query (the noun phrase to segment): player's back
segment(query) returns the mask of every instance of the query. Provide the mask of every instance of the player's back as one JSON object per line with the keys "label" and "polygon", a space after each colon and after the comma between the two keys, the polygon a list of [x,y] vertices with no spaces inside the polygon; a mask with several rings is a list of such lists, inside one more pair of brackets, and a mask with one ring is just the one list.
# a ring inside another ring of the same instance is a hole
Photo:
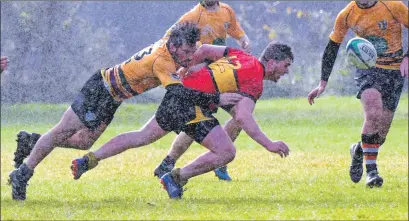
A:
{"label": "player's back", "polygon": [[261,96],[263,88],[264,68],[257,58],[238,49],[227,48],[226,56],[195,72],[183,78],[183,84],[187,87],[200,91],[208,93],[215,93],[236,92],[241,93],[250,97],[254,100],[257,100]]}
{"label": "player's back", "polygon": [[[171,80],[167,80],[171,76],[158,77],[158,75],[166,75],[165,71],[169,73],[176,73],[176,66],[166,46],[166,40],[162,39],[140,51],[124,62],[113,67],[104,70],[102,74],[109,90],[114,97],[119,100],[125,99],[142,93],[158,86],[162,84],[166,86]],[[163,73],[159,70],[155,70],[155,67],[162,69],[166,69]]]}

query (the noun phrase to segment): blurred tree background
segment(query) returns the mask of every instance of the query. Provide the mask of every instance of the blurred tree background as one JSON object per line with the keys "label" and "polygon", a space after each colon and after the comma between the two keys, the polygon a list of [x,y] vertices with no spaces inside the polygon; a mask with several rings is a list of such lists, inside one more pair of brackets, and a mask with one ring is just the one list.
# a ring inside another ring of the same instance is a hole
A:
{"label": "blurred tree background", "polygon": [[[70,103],[88,78],[98,69],[111,66],[122,62],[141,49],[159,39],[178,18],[197,4],[197,1],[139,1],[135,2],[73,1],[6,1],[1,3],[1,55],[7,55],[10,61],[8,70],[1,75],[1,103],[12,103],[42,102],[47,103]],[[280,41],[291,45],[295,54],[295,61],[291,68],[291,73],[277,83],[266,83],[263,98],[280,97],[295,97],[304,96],[318,84],[320,78],[321,58],[331,32],[336,15],[349,2],[298,1],[227,1],[226,3],[232,6],[242,26],[252,42],[252,53],[258,57],[265,46],[271,41]],[[354,70],[345,61],[345,42],[354,35],[350,32],[344,41],[330,79],[326,95],[353,95],[356,91],[353,79]],[[132,99],[127,102],[157,102],[162,98],[164,89],[158,88]],[[403,35],[405,50],[407,47],[408,33],[406,28]],[[228,46],[238,47],[234,40],[228,39]]]}

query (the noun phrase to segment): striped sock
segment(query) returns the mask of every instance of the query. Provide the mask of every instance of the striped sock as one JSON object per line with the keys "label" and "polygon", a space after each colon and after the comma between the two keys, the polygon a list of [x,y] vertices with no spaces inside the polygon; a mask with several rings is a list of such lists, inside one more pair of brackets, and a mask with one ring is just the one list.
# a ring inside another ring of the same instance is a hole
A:
{"label": "striped sock", "polygon": [[377,170],[377,158],[379,149],[381,145],[384,141],[385,140],[381,138],[378,133],[374,134],[362,134],[362,145],[366,167],[366,171],[367,173],[373,170]]}

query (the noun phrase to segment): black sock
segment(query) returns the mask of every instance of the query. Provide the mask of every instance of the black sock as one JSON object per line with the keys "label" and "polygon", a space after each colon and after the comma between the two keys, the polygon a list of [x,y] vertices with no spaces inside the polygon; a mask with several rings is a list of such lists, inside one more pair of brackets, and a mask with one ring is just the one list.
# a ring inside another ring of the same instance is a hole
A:
{"label": "black sock", "polygon": [[173,165],[177,162],[169,156],[166,156],[162,162],[168,165]]}
{"label": "black sock", "polygon": [[369,173],[370,171],[377,170],[377,164],[366,164],[366,172]]}

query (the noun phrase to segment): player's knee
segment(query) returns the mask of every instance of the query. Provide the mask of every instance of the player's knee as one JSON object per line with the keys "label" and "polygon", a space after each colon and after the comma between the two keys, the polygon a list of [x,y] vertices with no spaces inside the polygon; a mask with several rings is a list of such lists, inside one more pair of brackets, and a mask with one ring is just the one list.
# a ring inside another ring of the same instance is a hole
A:
{"label": "player's knee", "polygon": [[227,163],[233,161],[236,155],[236,150],[233,145],[229,145],[227,146],[220,151],[219,154],[225,163]]}

